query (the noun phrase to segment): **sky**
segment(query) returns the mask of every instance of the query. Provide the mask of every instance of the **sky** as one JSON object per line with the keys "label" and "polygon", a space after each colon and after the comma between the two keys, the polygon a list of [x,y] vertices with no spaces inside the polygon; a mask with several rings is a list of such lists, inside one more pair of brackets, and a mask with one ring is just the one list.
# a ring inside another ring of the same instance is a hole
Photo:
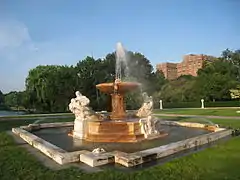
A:
{"label": "sky", "polygon": [[151,62],[154,67],[158,63],[169,61],[170,62],[178,62],[182,60],[182,56],[190,53],[220,56],[222,51],[227,48],[234,50],[240,48],[240,1],[236,0],[142,0],[74,0],[70,1],[62,0],[0,0],[0,88],[4,93],[16,90],[24,90],[25,86],[25,81],[29,70],[39,65],[45,65],[49,64],[60,65],[74,65],[80,60],[92,55],[97,58],[103,58],[106,54],[114,51],[117,42],[122,42],[125,48],[132,51],[138,51],[145,55]]}

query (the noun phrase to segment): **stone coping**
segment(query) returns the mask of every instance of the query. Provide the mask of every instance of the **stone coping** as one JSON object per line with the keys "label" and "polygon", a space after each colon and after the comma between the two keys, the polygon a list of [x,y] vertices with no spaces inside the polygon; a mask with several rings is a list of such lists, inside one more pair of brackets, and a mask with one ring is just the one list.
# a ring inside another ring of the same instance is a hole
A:
{"label": "stone coping", "polygon": [[[132,167],[147,162],[159,159],[179,152],[206,144],[217,140],[223,138],[232,134],[232,129],[216,128],[215,127],[214,132],[209,132],[209,133],[183,140],[160,146],[132,153],[128,153],[117,151],[101,153],[97,154],[86,150],[76,151],[72,152],[68,152],[58,147],[31,133],[31,131],[39,129],[48,128],[66,127],[73,126],[74,122],[61,122],[59,123],[54,123],[32,124],[15,128],[12,128],[12,132],[16,135],[20,137],[32,146],[40,151],[53,160],[62,165],[75,162],[82,162],[90,166],[94,167],[103,165],[111,163],[117,163],[122,165],[126,167]],[[184,122],[169,121],[165,121],[161,120],[160,123],[171,126],[181,126],[195,128],[206,128],[206,125],[198,123]]]}

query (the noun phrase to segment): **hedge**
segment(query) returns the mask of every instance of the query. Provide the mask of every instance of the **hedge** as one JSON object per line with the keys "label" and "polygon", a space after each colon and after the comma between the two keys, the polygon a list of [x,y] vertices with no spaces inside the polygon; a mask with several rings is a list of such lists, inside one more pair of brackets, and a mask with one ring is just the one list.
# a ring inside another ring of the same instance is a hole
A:
{"label": "hedge", "polygon": [[[163,102],[163,108],[197,108],[201,107],[201,102]],[[204,102],[204,106],[207,107],[240,107],[240,101],[217,101],[213,102]],[[155,109],[159,109],[159,104],[155,103]]]}

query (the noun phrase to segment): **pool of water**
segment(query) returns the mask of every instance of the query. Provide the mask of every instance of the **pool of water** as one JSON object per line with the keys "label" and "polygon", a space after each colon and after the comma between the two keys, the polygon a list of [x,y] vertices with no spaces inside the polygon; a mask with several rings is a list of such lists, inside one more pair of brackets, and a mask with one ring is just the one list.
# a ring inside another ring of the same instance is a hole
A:
{"label": "pool of water", "polygon": [[168,133],[168,135],[162,138],[134,143],[107,143],[93,142],[89,142],[68,136],[68,133],[72,131],[72,127],[51,128],[41,129],[32,133],[43,139],[67,151],[87,150],[91,151],[96,148],[100,147],[104,149],[109,152],[116,150],[124,152],[130,153],[147,149],[156,147],[185,139],[198,136],[204,134],[209,133],[209,131],[201,129],[184,127],[172,126],[161,125],[160,129]]}

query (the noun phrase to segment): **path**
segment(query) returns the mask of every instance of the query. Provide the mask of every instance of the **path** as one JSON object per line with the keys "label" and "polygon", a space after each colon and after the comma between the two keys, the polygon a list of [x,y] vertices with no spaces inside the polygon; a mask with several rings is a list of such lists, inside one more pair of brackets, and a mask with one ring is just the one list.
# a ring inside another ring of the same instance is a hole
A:
{"label": "path", "polygon": [[236,119],[240,120],[240,116],[218,116],[202,115],[191,115],[175,114],[162,114],[158,113],[160,114],[152,114],[155,116],[159,116],[174,117],[192,117],[205,118],[220,119]]}

